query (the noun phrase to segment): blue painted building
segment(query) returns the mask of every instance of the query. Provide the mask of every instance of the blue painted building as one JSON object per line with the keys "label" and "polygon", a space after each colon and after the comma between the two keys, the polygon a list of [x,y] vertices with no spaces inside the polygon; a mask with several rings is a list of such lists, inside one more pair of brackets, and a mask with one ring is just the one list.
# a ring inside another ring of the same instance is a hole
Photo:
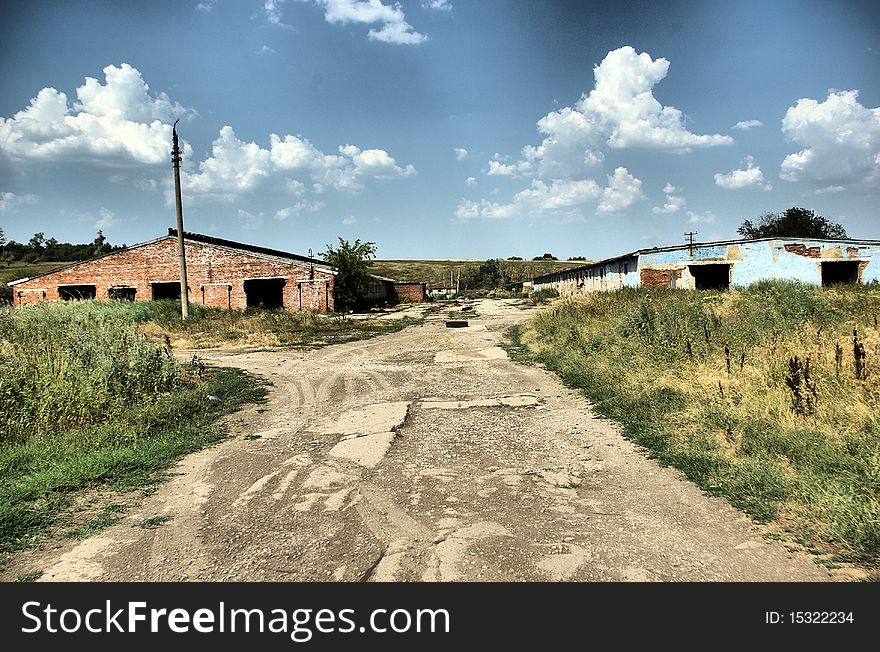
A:
{"label": "blue painted building", "polygon": [[880,240],[828,240],[797,238],[763,238],[752,240],[735,240],[639,250],[631,253],[534,278],[534,291],[552,288],[564,295],[612,290],[625,287],[708,289],[724,289],[732,287],[745,287],[757,281],[770,279],[795,280],[815,285],[829,285],[837,283],[880,283]]}

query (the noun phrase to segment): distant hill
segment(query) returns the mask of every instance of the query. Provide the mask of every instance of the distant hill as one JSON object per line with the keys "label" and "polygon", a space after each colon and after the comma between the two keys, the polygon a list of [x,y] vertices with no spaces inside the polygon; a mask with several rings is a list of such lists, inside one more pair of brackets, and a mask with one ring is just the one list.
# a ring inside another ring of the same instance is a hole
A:
{"label": "distant hill", "polygon": [[[401,281],[427,282],[430,287],[450,287],[450,271],[453,275],[452,285],[455,286],[455,278],[461,270],[462,279],[479,268],[485,261],[479,260],[386,260],[374,260],[370,269],[371,273]],[[513,260],[500,259],[499,265],[503,273],[511,282],[518,283],[546,273],[580,266],[593,261]]]}

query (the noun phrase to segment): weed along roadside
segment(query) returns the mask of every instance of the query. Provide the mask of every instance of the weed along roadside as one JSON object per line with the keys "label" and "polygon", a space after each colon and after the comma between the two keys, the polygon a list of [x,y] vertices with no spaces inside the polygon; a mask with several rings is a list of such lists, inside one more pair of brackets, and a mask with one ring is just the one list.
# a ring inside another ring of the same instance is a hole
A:
{"label": "weed along roadside", "polygon": [[221,415],[235,411],[244,404],[261,401],[267,392],[263,383],[237,369],[207,368],[195,358],[188,364],[176,363],[169,350],[148,340],[139,331],[132,314],[119,305],[82,303],[75,305],[48,305],[22,311],[0,310],[0,554],[35,545],[54,533],[80,539],[118,520],[128,505],[119,492],[148,492],[176,459],[222,439],[226,429],[215,422]]}
{"label": "weed along roadside", "polygon": [[846,561],[873,568],[880,559],[880,349],[880,289],[872,286],[811,287],[795,283],[763,282],[738,292],[620,290],[558,301],[512,331],[511,356],[521,361],[538,362],[557,373],[570,387],[582,389],[599,414],[622,423],[624,433],[662,463],[676,467],[708,493],[723,496],[772,530],[767,534],[815,553],[817,562],[831,566]]}
{"label": "weed along roadside", "polygon": [[311,348],[359,340],[397,331],[421,320],[406,316],[396,319],[353,318],[342,313],[327,315],[304,311],[268,310],[257,309],[237,310],[210,308],[192,302],[188,320],[183,321],[180,316],[179,302],[172,300],[127,303],[119,302],[91,302],[89,310],[96,314],[114,315],[138,324],[140,332],[159,345],[171,346],[175,350],[185,349],[278,347]]}

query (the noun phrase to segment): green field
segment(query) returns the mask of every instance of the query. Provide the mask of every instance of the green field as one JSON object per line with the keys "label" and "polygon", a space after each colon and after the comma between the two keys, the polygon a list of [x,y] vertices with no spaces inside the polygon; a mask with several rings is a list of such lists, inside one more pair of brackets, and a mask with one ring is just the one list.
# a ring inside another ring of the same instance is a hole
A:
{"label": "green field", "polygon": [[68,262],[44,262],[28,263],[17,261],[11,263],[7,266],[0,267],[0,283],[5,284],[11,281],[26,277],[31,277],[61,267],[72,264]]}

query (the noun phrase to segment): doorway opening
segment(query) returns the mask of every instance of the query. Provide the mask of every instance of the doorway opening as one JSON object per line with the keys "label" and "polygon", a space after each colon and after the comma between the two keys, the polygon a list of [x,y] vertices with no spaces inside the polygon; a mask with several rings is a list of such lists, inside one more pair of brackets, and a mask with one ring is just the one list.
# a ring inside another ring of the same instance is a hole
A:
{"label": "doorway opening", "polygon": [[722,290],[730,288],[731,264],[703,264],[701,265],[690,265],[689,270],[695,281],[695,288],[699,290]]}
{"label": "doorway opening", "polygon": [[821,285],[826,286],[840,284],[852,284],[859,283],[858,269],[860,265],[858,261],[830,261],[821,263]]}
{"label": "doorway opening", "polygon": [[173,299],[179,300],[181,295],[181,285],[179,281],[172,282],[157,282],[151,283],[152,295],[152,300]]}
{"label": "doorway opening", "polygon": [[253,279],[244,281],[244,289],[246,296],[246,306],[249,308],[255,308],[274,309],[283,308],[283,289],[286,281],[282,278],[272,278],[270,279]]}

